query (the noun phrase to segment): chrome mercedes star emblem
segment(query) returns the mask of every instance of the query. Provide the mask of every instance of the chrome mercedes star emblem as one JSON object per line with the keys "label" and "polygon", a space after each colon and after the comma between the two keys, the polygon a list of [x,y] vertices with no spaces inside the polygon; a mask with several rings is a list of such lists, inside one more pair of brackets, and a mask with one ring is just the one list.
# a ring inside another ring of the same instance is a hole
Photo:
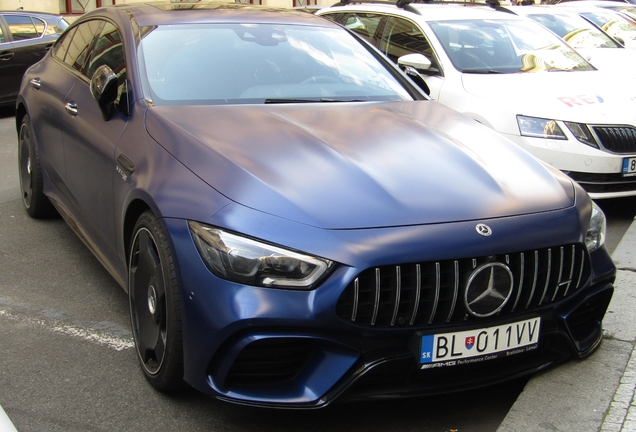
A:
{"label": "chrome mercedes star emblem", "polygon": [[495,314],[503,308],[511,296],[513,289],[513,276],[511,270],[504,264],[496,262],[483,265],[475,269],[469,278],[466,287],[464,295],[465,305],[469,313],[478,317],[487,317]]}
{"label": "chrome mercedes star emblem", "polygon": [[483,236],[490,236],[492,233],[492,231],[490,227],[484,224],[480,224],[482,223],[478,224],[477,224],[475,228],[478,233]]}

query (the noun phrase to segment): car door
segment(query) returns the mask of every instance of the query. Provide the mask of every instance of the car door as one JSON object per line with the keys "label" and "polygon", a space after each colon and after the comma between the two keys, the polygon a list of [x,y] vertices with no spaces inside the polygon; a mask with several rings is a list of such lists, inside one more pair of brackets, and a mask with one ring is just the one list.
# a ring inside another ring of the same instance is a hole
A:
{"label": "car door", "polygon": [[45,170],[52,181],[55,195],[67,202],[69,194],[65,185],[65,179],[66,175],[63,130],[64,109],[63,102],[66,96],[76,82],[76,77],[83,67],[89,47],[97,32],[92,22],[87,22],[72,28],[61,36],[52,49],[50,61],[41,63],[35,68],[26,89],[30,105],[37,105],[40,109],[30,110],[32,117],[32,124]]}
{"label": "car door", "polygon": [[44,38],[42,33],[45,27],[45,22],[38,18],[27,15],[5,14],[3,18],[12,41],[10,50],[13,54],[13,59],[16,69],[7,83],[7,96],[9,100],[15,100],[20,87],[21,79],[26,69],[43,58],[54,42],[53,38]]}
{"label": "car door", "polygon": [[10,39],[7,28],[4,24],[2,17],[0,17],[0,104],[6,104],[15,100],[16,88],[20,88],[21,74],[18,73],[18,69],[16,63],[14,46]]}
{"label": "car door", "polygon": [[389,17],[380,40],[378,48],[391,60],[396,64],[399,57],[408,54],[417,53],[422,54],[431,61],[431,67],[427,70],[418,70],[421,76],[428,86],[430,90],[429,96],[434,99],[438,100],[444,81],[443,71],[437,56],[432,47],[430,42],[419,26],[410,20],[399,17]]}
{"label": "car door", "polygon": [[[126,85],[126,67],[122,42],[119,29],[112,22],[102,21],[99,25],[96,39],[89,47],[86,57],[86,62],[80,73],[76,75],[74,84],[64,99],[64,113],[62,121],[66,174],[65,184],[73,204],[76,218],[81,221],[85,230],[94,242],[107,246],[114,252],[116,238],[114,234],[113,178],[116,164],[114,160],[115,149],[119,139],[127,123],[128,117],[116,109],[112,118],[106,121],[102,118],[102,113],[90,90],[89,83],[94,72],[99,66],[106,64],[117,74],[120,88]],[[103,246],[99,250],[107,250]]]}

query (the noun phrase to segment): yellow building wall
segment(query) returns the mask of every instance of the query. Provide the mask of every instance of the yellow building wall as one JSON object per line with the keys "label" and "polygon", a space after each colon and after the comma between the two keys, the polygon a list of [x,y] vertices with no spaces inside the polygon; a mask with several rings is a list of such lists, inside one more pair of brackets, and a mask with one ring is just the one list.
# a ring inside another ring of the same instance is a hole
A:
{"label": "yellow building wall", "polygon": [[55,13],[59,13],[59,0],[0,0],[0,10],[15,10],[21,8],[25,10],[46,12]]}
{"label": "yellow building wall", "polygon": [[[60,0],[0,0],[0,10],[15,10],[21,8],[25,10],[46,12],[55,13],[60,13]],[[288,8],[293,6],[293,0],[262,0],[262,4],[267,6]],[[116,4],[134,3],[143,2],[149,0],[116,0]],[[319,0],[316,2],[320,5],[328,6],[333,4],[338,0]]]}

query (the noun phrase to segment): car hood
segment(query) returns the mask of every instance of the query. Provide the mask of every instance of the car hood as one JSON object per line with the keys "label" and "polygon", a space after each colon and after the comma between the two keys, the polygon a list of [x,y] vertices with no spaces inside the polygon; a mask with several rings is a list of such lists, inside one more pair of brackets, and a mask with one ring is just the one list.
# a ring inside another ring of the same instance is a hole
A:
{"label": "car hood", "polygon": [[569,180],[491,130],[456,112],[432,101],[381,103],[347,103],[211,106],[150,106],[146,115],[147,132],[162,146],[188,168],[223,195],[247,207],[305,224],[328,229],[346,229],[397,226],[486,219],[563,209],[573,204],[574,187]]}
{"label": "car hood", "polygon": [[636,125],[636,80],[632,77],[621,76],[605,71],[549,72],[506,74],[462,74],[462,80],[465,91],[471,94],[488,100],[491,105],[505,106],[507,110],[515,114],[583,123],[608,124],[625,124]]}
{"label": "car hood", "polygon": [[596,68],[612,72],[622,73],[627,76],[634,76],[636,68],[636,51],[623,48],[599,48],[576,48],[576,50],[590,61]]}

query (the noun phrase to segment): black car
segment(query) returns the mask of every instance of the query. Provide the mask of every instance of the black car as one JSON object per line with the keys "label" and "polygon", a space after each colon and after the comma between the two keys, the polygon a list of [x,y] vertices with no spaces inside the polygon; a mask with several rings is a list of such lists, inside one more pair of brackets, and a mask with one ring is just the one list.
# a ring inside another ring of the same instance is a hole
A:
{"label": "black car", "polygon": [[0,11],[0,106],[12,105],[16,100],[22,77],[27,68],[44,57],[54,42],[68,25],[67,21],[60,15],[36,12],[16,11]]}

